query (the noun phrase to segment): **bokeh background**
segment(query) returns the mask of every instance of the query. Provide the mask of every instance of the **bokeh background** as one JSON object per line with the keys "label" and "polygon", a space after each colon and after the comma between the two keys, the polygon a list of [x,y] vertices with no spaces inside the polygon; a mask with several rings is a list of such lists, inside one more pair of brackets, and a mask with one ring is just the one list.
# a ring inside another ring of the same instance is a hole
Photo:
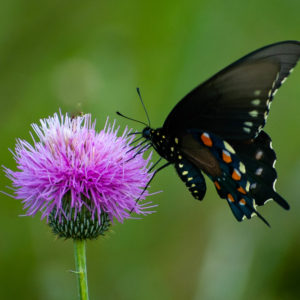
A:
{"label": "bokeh background", "polygon": [[[14,148],[16,137],[29,138],[30,124],[50,115],[62,108],[63,112],[90,111],[97,120],[97,128],[101,129],[108,115],[123,127],[127,124],[139,130],[142,126],[116,117],[115,110],[142,120],[146,119],[135,89],[139,85],[153,125],[158,128],[177,101],[198,84],[228,64],[256,48],[281,40],[300,39],[300,0],[244,1],[227,0],[163,1],[119,1],[76,1],[48,0],[44,1],[0,0],[0,100],[1,164],[14,169],[16,165],[8,148]],[[300,91],[300,66],[292,75],[278,93],[272,106],[266,129],[271,136],[278,156],[277,169],[279,176],[276,189],[290,202],[291,209],[288,213],[272,202],[258,210],[271,222],[271,230],[256,218],[240,223],[236,222],[227,204],[218,197],[212,184],[208,182],[208,191],[203,203],[194,200],[171,167],[158,175],[151,187],[151,191],[163,190],[163,193],[153,196],[152,200],[158,204],[157,213],[140,220],[129,220],[121,225],[116,225],[108,236],[87,244],[90,299],[146,299],[193,299],[300,299],[300,190],[300,139],[299,135]],[[73,246],[71,241],[56,240],[45,223],[40,221],[39,216],[22,218],[22,204],[18,201],[1,194],[0,219],[0,299],[40,299],[47,300],[76,298],[76,283],[74,275],[70,270],[74,269]],[[8,192],[9,180],[0,172],[0,190]]]}

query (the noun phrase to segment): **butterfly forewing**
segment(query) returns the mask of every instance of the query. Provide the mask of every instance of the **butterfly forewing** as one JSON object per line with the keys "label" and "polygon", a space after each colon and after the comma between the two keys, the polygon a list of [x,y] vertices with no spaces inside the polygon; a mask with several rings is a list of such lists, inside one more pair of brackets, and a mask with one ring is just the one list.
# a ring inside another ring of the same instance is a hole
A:
{"label": "butterfly forewing", "polygon": [[262,59],[269,61],[273,61],[277,62],[280,66],[280,71],[277,79],[273,89],[274,90],[278,89],[282,83],[285,79],[291,72],[299,59],[300,53],[300,43],[297,41],[284,41],[286,42],[281,42],[261,48],[245,56],[236,62],[235,64],[239,64],[242,61],[254,61]]}
{"label": "butterfly forewing", "polygon": [[163,126],[165,130],[171,133],[176,133],[182,129],[197,128],[214,133],[225,139],[238,139],[236,140],[248,139],[256,136],[264,125],[269,110],[270,102],[275,92],[298,61],[300,54],[300,43],[296,42],[285,42],[266,47],[256,51],[244,57],[218,73],[214,76],[193,90],[176,105],[167,118]]}

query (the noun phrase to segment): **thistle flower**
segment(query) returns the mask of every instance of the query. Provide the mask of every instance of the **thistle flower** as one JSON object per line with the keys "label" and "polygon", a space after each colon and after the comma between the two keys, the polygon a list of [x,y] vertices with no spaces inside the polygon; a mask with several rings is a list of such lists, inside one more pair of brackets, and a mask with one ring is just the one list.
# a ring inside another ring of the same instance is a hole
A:
{"label": "thistle flower", "polygon": [[[91,123],[91,115],[87,114],[72,118],[67,115],[63,116],[61,113],[40,121],[40,125],[33,124],[32,127],[38,138],[37,142],[31,133],[33,145],[22,139],[18,139],[13,155],[17,163],[18,171],[14,171],[4,167],[5,173],[12,181],[16,198],[23,201],[26,216],[35,215],[39,210],[42,214],[41,219],[46,218],[53,231],[61,237],[79,239],[94,238],[106,231],[114,218],[121,223],[130,216],[131,211],[143,215],[151,213],[151,202],[143,203],[148,194],[147,190],[141,195],[144,188],[151,177],[149,170],[149,162],[151,154],[145,159],[134,151],[129,151],[133,136],[127,137],[128,132],[127,127],[120,138],[117,135],[119,128],[115,129],[115,124],[111,125],[107,121],[103,130],[98,134],[95,130],[96,122]],[[140,197],[140,201],[136,204],[136,199]]]}

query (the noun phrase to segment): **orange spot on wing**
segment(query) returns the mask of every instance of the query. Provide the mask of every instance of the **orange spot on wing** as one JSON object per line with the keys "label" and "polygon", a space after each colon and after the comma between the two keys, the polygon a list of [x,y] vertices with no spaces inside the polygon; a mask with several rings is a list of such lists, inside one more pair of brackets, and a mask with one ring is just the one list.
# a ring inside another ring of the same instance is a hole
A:
{"label": "orange spot on wing", "polygon": [[244,187],[239,186],[241,187],[237,187],[239,188],[236,190],[243,194],[246,194],[246,191],[242,188]]}
{"label": "orange spot on wing", "polygon": [[212,147],[213,143],[211,139],[207,133],[202,133],[201,138],[201,139],[204,144],[205,145],[209,147]]}
{"label": "orange spot on wing", "polygon": [[246,203],[245,199],[242,198],[239,202],[241,205],[246,205]]}
{"label": "orange spot on wing", "polygon": [[230,194],[228,194],[227,197],[230,202],[234,202],[234,199],[232,195]]}
{"label": "orange spot on wing", "polygon": [[232,174],[232,178],[237,181],[241,179],[241,175],[235,168]]}
{"label": "orange spot on wing", "polygon": [[220,190],[221,188],[218,182],[216,180],[214,183],[217,189]]}
{"label": "orange spot on wing", "polygon": [[224,151],[223,149],[222,156],[223,161],[227,163],[231,163],[232,161],[232,159],[229,153]]}

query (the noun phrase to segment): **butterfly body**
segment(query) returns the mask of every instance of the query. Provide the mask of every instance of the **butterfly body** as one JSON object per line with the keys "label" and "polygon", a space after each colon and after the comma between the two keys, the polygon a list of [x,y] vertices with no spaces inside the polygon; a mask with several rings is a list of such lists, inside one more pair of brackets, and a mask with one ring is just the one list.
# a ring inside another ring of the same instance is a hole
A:
{"label": "butterfly body", "polygon": [[178,138],[174,138],[166,134],[162,128],[154,129],[153,129],[149,127],[144,128],[144,129],[142,134],[144,138],[150,141],[152,146],[161,157],[172,163],[175,163],[178,157],[179,156],[175,154],[180,150],[177,149],[178,143]]}
{"label": "butterfly body", "polygon": [[180,178],[184,181],[194,198],[200,200],[205,196],[206,186],[202,171],[212,180],[220,197],[226,200],[238,222],[256,215],[268,224],[266,220],[257,212],[256,206],[264,205],[268,200],[272,199],[285,209],[289,208],[288,204],[275,190],[275,183],[277,179],[277,174],[275,169],[276,155],[272,148],[271,139],[262,129],[266,122],[272,100],[278,89],[292,71],[300,57],[300,43],[296,41],[285,41],[261,48],[249,54],[222,70],[187,94],[171,111],[161,128],[155,129],[148,127],[144,129],[142,135],[157,152],[163,158],[168,162],[165,166],[173,164]]}
{"label": "butterfly body", "polygon": [[[147,127],[143,131],[143,137],[150,141],[152,146],[156,150],[159,155],[175,166],[176,171],[181,179],[186,185],[192,194],[195,199],[202,200],[205,194],[206,190],[206,186],[205,181],[200,169],[188,160],[183,153],[180,148],[181,141],[178,137],[174,136],[168,136],[162,128],[154,129]],[[199,157],[199,162],[201,165],[201,169],[207,169],[211,167],[207,162],[208,157],[216,163],[218,163],[213,156],[203,147],[197,145],[201,153],[202,150],[202,165],[201,162],[201,154]]]}

